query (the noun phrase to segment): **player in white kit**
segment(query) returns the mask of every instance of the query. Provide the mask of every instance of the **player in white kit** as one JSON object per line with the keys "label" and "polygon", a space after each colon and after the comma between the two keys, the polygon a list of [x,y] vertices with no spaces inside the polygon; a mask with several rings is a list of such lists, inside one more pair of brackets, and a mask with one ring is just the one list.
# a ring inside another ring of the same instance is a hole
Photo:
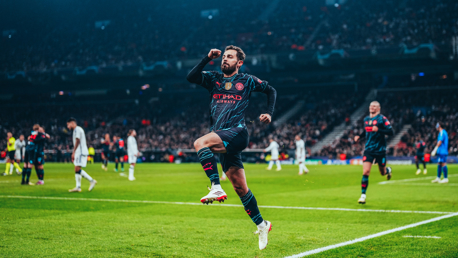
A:
{"label": "player in white kit", "polygon": [[270,151],[271,153],[271,159],[267,168],[267,170],[271,170],[274,163],[275,161],[277,168],[276,170],[279,171],[281,170],[281,165],[279,159],[279,147],[278,143],[271,138],[268,140],[270,141],[270,145],[263,151],[266,152]]}
{"label": "player in white kit", "polygon": [[92,190],[98,182],[95,180],[82,169],[82,168],[86,167],[88,154],[88,150],[86,142],[85,131],[79,126],[77,126],[76,118],[70,118],[67,122],[67,127],[69,130],[73,130],[73,144],[74,146],[72,154],[72,161],[75,167],[75,173],[76,187],[72,189],[69,189],[69,192],[81,192],[81,181],[82,177],[88,180],[90,184],[88,191],[92,191]]}
{"label": "player in white kit", "polygon": [[137,159],[140,155],[139,150],[138,152],[137,142],[135,138],[136,136],[136,131],[132,129],[130,130],[129,130],[127,142],[128,161],[130,165],[129,168],[129,175],[128,179],[131,181],[135,181],[134,173],[134,169]]}
{"label": "player in white kit", "polygon": [[[18,165],[20,163],[24,156],[26,143],[24,139],[24,135],[20,135],[19,139],[15,141],[15,157],[14,157]],[[19,175],[19,171],[17,168],[16,171]]]}
{"label": "player in white kit", "polygon": [[301,175],[304,173],[302,172],[308,173],[309,171],[305,165],[306,152],[305,148],[305,144],[303,140],[301,139],[300,135],[296,135],[295,139],[296,141],[296,158],[299,164],[299,175]]}

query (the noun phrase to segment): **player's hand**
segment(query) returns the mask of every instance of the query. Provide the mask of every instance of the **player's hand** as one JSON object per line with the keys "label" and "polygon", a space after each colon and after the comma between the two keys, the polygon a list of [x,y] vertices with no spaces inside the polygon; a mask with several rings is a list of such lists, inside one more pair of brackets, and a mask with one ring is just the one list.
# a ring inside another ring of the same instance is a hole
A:
{"label": "player's hand", "polygon": [[71,157],[72,162],[74,162],[74,158],[75,154],[73,151]]}
{"label": "player's hand", "polygon": [[46,138],[48,138],[49,140],[50,136],[49,134],[48,134],[46,134]]}
{"label": "player's hand", "polygon": [[268,114],[261,114],[259,118],[261,122],[267,124],[271,123],[271,116]]}
{"label": "player's hand", "polygon": [[208,55],[209,58],[214,59],[215,59],[221,56],[221,50],[217,49],[211,49]]}
{"label": "player's hand", "polygon": [[355,143],[359,141],[358,140],[360,139],[360,136],[355,136],[354,139]]}
{"label": "player's hand", "polygon": [[378,131],[378,127],[377,126],[373,126],[372,128],[372,132],[377,132]]}

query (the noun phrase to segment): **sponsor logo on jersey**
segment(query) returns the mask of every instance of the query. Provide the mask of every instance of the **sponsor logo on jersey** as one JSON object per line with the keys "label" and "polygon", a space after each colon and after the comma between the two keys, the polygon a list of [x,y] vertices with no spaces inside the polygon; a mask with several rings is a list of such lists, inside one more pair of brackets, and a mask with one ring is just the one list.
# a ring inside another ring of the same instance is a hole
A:
{"label": "sponsor logo on jersey", "polygon": [[242,100],[242,96],[238,95],[226,94],[214,94],[213,97],[215,99],[219,99],[236,100]]}
{"label": "sponsor logo on jersey", "polygon": [[244,87],[243,83],[239,83],[241,82],[238,83],[235,85],[236,89],[240,91],[244,89]]}
{"label": "sponsor logo on jersey", "polygon": [[226,90],[230,90],[232,87],[232,83],[231,82],[227,82],[226,84],[225,82],[225,88]]}

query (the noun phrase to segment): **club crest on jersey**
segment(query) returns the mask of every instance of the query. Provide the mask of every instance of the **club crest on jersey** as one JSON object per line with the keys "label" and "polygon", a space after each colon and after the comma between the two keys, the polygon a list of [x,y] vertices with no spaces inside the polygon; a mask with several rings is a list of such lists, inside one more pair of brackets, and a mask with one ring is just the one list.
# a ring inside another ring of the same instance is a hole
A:
{"label": "club crest on jersey", "polygon": [[238,83],[235,85],[236,89],[240,91],[244,89],[244,87],[243,83],[239,83],[241,82]]}
{"label": "club crest on jersey", "polygon": [[226,84],[225,82],[225,88],[226,90],[230,90],[232,87],[232,83],[231,82],[227,82]]}
{"label": "club crest on jersey", "polygon": [[376,125],[377,124],[377,120],[374,120],[373,123],[373,125]]}

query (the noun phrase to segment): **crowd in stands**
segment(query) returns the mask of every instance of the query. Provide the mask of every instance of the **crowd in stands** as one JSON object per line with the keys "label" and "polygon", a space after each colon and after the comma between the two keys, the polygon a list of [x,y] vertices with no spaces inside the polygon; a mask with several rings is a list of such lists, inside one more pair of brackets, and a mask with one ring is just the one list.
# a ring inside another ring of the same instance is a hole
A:
{"label": "crowd in stands", "polygon": [[[400,142],[394,146],[388,146],[387,155],[398,156],[415,156],[416,150],[416,144],[420,139],[426,143],[426,152],[430,153],[436,144],[438,133],[436,129],[436,125],[439,121],[444,123],[449,136],[449,152],[452,156],[458,154],[458,139],[457,135],[458,129],[458,94],[453,90],[443,90],[439,91],[423,91],[389,92],[379,93],[377,98],[381,104],[381,114],[385,115],[391,123],[396,134],[406,125],[412,126],[401,138]],[[354,143],[354,136],[359,135],[363,132],[362,119],[361,119],[347,130],[342,138],[323,148],[318,155],[327,157],[336,158],[341,154],[345,154],[347,158],[362,156],[364,148],[365,141]],[[394,136],[387,137],[388,144]]]}
{"label": "crowd in stands", "polygon": [[[193,149],[193,144],[196,139],[209,132],[210,123],[209,114],[209,100],[195,101],[195,99],[202,98],[201,92],[197,92],[182,99],[181,95],[165,94],[151,101],[150,96],[145,96],[137,105],[134,99],[124,98],[124,103],[116,103],[115,98],[119,99],[123,96],[87,97],[59,96],[53,101],[43,97],[42,102],[29,102],[26,96],[18,96],[22,103],[30,104],[6,104],[6,112],[0,113],[0,132],[4,137],[0,137],[0,149],[4,149],[6,145],[6,132],[10,130],[17,139],[21,133],[27,137],[30,133],[33,124],[40,123],[51,136],[47,144],[46,149],[64,153],[72,150],[72,141],[71,134],[66,127],[66,120],[70,117],[77,118],[80,126],[85,130],[88,146],[92,146],[97,149],[101,148],[101,140],[107,132],[112,136],[118,135],[126,140],[128,129],[136,129],[138,145],[140,150],[172,151],[187,149]],[[246,122],[250,137],[249,149],[262,149],[267,147],[269,137],[276,139],[284,151],[295,149],[294,135],[301,134],[309,147],[314,144],[332,130],[334,126],[338,125],[343,122],[345,117],[360,105],[365,94],[356,94],[343,91],[336,91],[331,95],[325,90],[306,90],[298,94],[282,94],[278,97],[274,115],[274,121],[299,101],[305,102],[303,108],[293,117],[281,125],[265,125],[259,122],[259,116],[267,107],[267,100],[265,94],[253,93],[246,115]],[[19,103],[14,98],[10,103]]]}
{"label": "crowd in stands", "polygon": [[[168,1],[152,4],[142,1],[132,1],[123,5],[115,5],[108,1],[94,1],[85,0],[72,3],[64,2],[18,6],[12,9],[18,15],[0,17],[1,21],[16,31],[5,34],[0,42],[0,72],[25,71],[49,71],[57,68],[64,69],[82,68],[94,65],[102,67],[146,63],[174,59],[199,58],[206,54],[210,48],[221,48],[230,44],[240,45],[248,55],[264,53],[328,49],[369,49],[404,46],[411,47],[424,43],[433,43],[439,46],[451,44],[451,37],[458,34],[458,2],[450,0],[416,1],[375,1],[349,0],[341,5],[324,6],[324,1],[281,1],[269,12],[271,1],[260,0],[252,1],[235,0],[229,3],[208,0],[195,2],[177,1]],[[215,9],[219,12],[202,16],[200,11]],[[95,21],[110,20],[109,24],[95,26]]]}

